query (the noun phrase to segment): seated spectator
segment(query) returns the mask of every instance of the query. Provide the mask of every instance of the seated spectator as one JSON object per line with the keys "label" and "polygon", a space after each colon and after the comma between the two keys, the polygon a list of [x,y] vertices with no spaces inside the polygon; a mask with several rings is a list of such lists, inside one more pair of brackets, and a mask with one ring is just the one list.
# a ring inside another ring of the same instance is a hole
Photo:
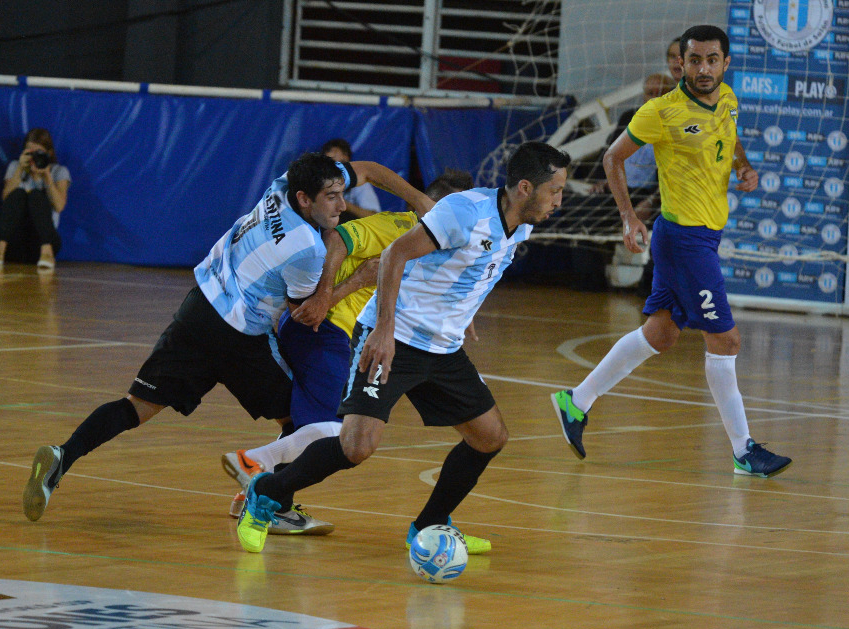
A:
{"label": "seated spectator", "polygon": [[[381,211],[381,206],[374,188],[370,183],[347,190],[344,196],[346,203],[346,210],[340,217],[340,222],[361,218]],[[328,141],[321,147],[321,152],[338,162],[350,162],[352,158],[352,152],[350,144],[344,139],[337,138]]]}
{"label": "seated spectator", "polygon": [[24,150],[18,159],[11,162],[7,168],[2,195],[3,202],[0,211],[0,266],[7,260],[28,263],[36,262],[38,268],[52,270],[55,266],[55,257],[61,247],[61,240],[57,231],[60,214],[65,207],[71,179],[67,168],[56,163],[55,151],[50,133],[46,129],[34,128],[29,131],[24,140]]}

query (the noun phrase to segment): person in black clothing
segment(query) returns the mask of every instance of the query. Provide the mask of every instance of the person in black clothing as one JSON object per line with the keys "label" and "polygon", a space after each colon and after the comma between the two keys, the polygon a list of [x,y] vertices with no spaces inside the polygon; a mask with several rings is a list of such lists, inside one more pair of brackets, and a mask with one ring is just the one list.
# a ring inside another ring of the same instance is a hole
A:
{"label": "person in black clothing", "polygon": [[67,168],[56,163],[56,155],[50,134],[46,129],[32,128],[24,138],[24,149],[19,158],[8,165],[2,193],[3,205],[0,215],[0,268],[8,256],[11,261],[30,263],[36,263],[40,269],[51,270],[55,267],[55,256],[61,245],[58,231],[59,215],[65,207],[71,179]]}

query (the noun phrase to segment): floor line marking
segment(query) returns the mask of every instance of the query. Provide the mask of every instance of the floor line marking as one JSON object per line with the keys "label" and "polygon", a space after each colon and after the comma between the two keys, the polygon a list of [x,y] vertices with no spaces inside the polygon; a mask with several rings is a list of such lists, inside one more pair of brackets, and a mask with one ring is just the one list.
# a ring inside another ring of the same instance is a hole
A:
{"label": "floor line marking", "polygon": [[[616,332],[596,335],[585,336],[567,340],[557,347],[555,351],[571,362],[592,370],[598,365],[582,357],[575,351],[580,345],[600,339],[613,338],[620,338],[623,334]],[[632,374],[628,376],[628,380],[647,383],[667,388],[698,393],[706,395],[710,393],[709,389],[702,387],[694,387],[677,383],[638,376]],[[801,406],[807,409],[814,408],[821,408],[829,410],[833,407],[822,405],[814,405],[804,402],[798,402],[780,401],[780,403]],[[755,402],[776,402],[772,399],[744,395],[743,399]],[[615,395],[609,392],[605,395]]]}
{"label": "floor line marking", "polygon": [[[628,520],[636,520],[676,524],[686,524],[696,526],[720,527],[744,530],[765,530],[791,532],[816,533],[827,535],[848,535],[849,531],[835,531],[811,529],[800,529],[784,527],[676,520],[644,516],[616,514],[548,505],[542,505],[473,492],[468,495],[499,502],[559,512],[570,513]],[[64,476],[80,478],[135,487],[204,496],[232,498],[232,494],[171,487],[148,483],[144,483],[70,472]],[[439,472],[442,466],[436,466],[419,473],[419,479],[426,484],[433,486],[435,482],[433,475]],[[372,513],[365,511],[314,504],[311,503],[309,507],[359,513]],[[402,459],[373,455],[379,458],[409,462],[420,462],[433,465],[433,461],[421,461],[414,459]],[[0,461],[1,466],[29,469],[31,465],[14,464]],[[513,472],[522,471],[537,473],[537,470],[523,470],[494,466],[489,466],[493,469],[505,470]],[[822,496],[813,496],[801,494],[794,494],[803,497],[822,498]],[[793,494],[774,492],[777,497]],[[713,489],[729,489],[710,486],[696,485]]]}
{"label": "floor line marking", "polygon": [[100,342],[98,343],[79,343],[63,345],[41,346],[20,347],[8,348],[0,348],[0,352],[42,351],[45,350],[59,350],[85,348],[93,348],[110,347],[125,346],[125,343],[117,342]]}

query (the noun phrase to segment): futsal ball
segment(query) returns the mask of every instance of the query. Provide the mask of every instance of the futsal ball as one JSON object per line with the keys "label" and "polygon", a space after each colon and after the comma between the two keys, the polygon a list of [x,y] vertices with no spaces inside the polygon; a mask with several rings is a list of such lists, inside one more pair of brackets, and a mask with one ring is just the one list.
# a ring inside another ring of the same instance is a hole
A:
{"label": "futsal ball", "polygon": [[411,543],[409,554],[410,565],[415,573],[423,579],[431,583],[443,583],[453,580],[462,573],[466,566],[468,559],[468,551],[464,537],[456,528],[446,525],[432,525],[421,530]]}

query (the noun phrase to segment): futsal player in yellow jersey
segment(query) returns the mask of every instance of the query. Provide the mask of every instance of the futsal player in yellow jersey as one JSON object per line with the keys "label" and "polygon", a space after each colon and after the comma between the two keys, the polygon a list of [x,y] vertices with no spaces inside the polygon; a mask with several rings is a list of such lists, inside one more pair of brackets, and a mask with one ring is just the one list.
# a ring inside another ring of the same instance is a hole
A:
{"label": "futsal player in yellow jersey", "polygon": [[643,326],[620,339],[592,372],[576,388],[552,394],[552,401],[568,444],[579,458],[586,457],[582,438],[591,405],[649,357],[672,348],[684,326],[702,331],[706,347],[706,378],[732,446],[734,472],[767,478],[786,470],[792,459],[769,452],[750,437],[743,401],[737,385],[735,359],[740,347],[740,335],[729,308],[717,250],[728,213],[727,191],[732,167],[736,169],[738,191],[755,191],[759,177],[748,162],[736,133],[737,101],[730,87],[722,82],[730,61],[728,36],[719,27],[704,25],[690,28],[682,36],[679,46],[684,75],[676,89],[641,106],[624,132],[609,148],[603,160],[608,182],[622,217],[624,244],[636,254],[648,240],[647,228],[636,216],[628,192],[623,162],[643,144],[653,143],[661,197],[661,215],[654,223],[651,250],[654,262],[653,288],[642,312],[649,317]]}

